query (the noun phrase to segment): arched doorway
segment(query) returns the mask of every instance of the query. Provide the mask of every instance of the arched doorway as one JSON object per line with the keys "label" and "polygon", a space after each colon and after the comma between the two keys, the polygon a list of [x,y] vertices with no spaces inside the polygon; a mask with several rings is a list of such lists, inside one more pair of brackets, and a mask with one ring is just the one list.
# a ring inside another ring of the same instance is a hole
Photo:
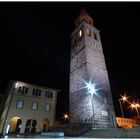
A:
{"label": "arched doorway", "polygon": [[36,120],[32,120],[32,124],[31,133],[35,133],[36,132],[36,128],[37,122]]}
{"label": "arched doorway", "polygon": [[19,134],[20,132],[22,120],[18,117],[14,117],[10,120],[10,124],[9,133],[12,133]]}
{"label": "arched doorway", "polygon": [[43,120],[43,130],[41,131],[45,132],[48,131],[48,127],[50,124],[49,118],[48,120],[47,118]]}
{"label": "arched doorway", "polygon": [[31,119],[30,119],[26,121],[25,130],[26,135],[28,133],[30,133]]}
{"label": "arched doorway", "polygon": [[33,119],[28,119],[26,122],[25,128],[25,132],[26,134],[31,133],[36,133],[36,129],[37,121]]}

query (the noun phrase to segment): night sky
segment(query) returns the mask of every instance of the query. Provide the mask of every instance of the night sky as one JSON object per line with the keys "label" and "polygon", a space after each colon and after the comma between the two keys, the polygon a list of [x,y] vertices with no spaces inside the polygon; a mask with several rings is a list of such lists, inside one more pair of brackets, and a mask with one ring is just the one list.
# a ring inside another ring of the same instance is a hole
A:
{"label": "night sky", "polygon": [[[34,84],[60,89],[61,91],[58,98],[57,118],[61,116],[63,112],[68,112],[69,77],[70,61],[70,34],[75,30],[74,21],[77,18],[82,7],[84,7],[92,18],[94,22],[94,26],[100,30],[101,39],[107,67],[109,76],[115,109],[117,117],[121,115],[118,101],[120,94],[124,94],[125,90],[128,95],[136,99],[140,99],[140,48],[140,2],[131,3],[133,2],[40,2],[18,2],[0,2],[0,91],[2,95],[10,80],[17,80]],[[124,113],[126,117],[132,117],[136,112],[131,112],[127,105],[124,108]]]}

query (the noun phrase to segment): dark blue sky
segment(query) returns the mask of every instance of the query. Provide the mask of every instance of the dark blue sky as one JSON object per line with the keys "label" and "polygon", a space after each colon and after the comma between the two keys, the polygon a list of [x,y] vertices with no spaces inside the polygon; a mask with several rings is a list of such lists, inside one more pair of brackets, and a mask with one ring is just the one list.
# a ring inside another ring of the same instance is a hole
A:
{"label": "dark blue sky", "polygon": [[[130,96],[135,96],[135,98],[140,98],[140,66],[140,56],[139,52],[140,45],[139,41],[140,27],[139,15],[140,11],[140,2],[86,2],[35,2],[28,3],[22,2],[17,3],[15,2],[0,2],[0,63],[1,67],[0,78],[0,89],[2,94],[10,79],[11,80],[18,80],[26,82],[45,86],[62,90],[61,96],[58,97],[64,100],[59,100],[60,112],[62,111],[66,112],[68,108],[68,104],[69,80],[70,35],[74,29],[74,22],[80,11],[81,7],[85,8],[91,17],[93,17],[94,25],[96,27],[100,30],[101,39],[109,75],[116,113],[118,115],[120,115],[120,111],[118,102],[119,94],[122,94],[126,90]],[[131,113],[126,106],[126,113],[129,117]]]}

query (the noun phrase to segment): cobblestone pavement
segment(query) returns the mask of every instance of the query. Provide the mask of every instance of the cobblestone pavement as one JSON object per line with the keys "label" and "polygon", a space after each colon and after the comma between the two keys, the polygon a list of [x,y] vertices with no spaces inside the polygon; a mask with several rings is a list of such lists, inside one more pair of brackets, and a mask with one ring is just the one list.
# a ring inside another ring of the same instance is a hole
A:
{"label": "cobblestone pavement", "polygon": [[25,139],[23,138],[27,139],[25,138],[30,139],[79,139],[80,138],[81,140],[81,137],[67,137],[69,136],[60,137],[56,136],[58,137],[53,136],[49,137],[51,136],[43,136],[40,134],[30,135],[26,135],[20,134],[22,135],[9,135],[1,138],[6,139],[17,139],[15,138],[20,139]]}

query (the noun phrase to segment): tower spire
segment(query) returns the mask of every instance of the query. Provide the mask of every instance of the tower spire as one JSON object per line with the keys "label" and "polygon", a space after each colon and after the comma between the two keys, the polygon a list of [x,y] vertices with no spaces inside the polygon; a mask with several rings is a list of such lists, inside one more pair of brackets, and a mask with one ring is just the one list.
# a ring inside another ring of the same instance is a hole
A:
{"label": "tower spire", "polygon": [[75,27],[77,28],[80,24],[80,23],[84,21],[89,24],[92,25],[93,25],[93,19],[92,19],[84,8],[85,7],[81,7],[81,9],[80,13],[78,17],[75,21]]}

